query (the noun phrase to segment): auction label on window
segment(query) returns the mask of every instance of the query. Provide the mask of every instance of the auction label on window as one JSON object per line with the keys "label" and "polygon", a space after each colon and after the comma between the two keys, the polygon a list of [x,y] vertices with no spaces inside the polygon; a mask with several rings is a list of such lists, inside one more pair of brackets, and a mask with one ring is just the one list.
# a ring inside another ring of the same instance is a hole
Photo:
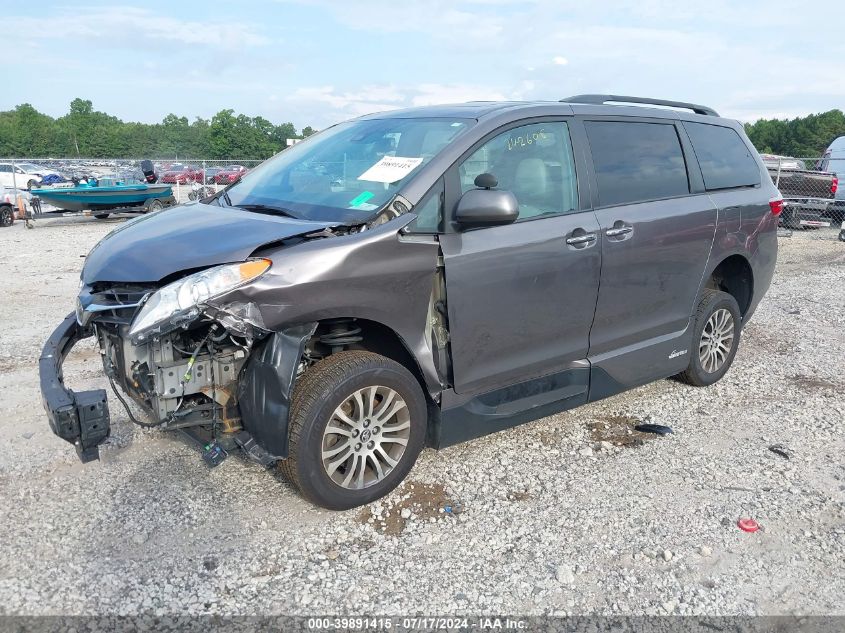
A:
{"label": "auction label on window", "polygon": [[393,156],[385,156],[358,177],[358,180],[387,183],[397,182],[406,176],[414,169],[422,163],[423,157],[414,158]]}

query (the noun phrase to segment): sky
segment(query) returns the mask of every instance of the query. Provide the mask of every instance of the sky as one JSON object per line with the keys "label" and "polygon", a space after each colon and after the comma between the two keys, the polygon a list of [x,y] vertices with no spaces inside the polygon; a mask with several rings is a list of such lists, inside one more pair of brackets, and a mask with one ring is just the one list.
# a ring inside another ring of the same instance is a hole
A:
{"label": "sky", "polygon": [[65,114],[73,97],[93,100],[94,107],[127,121],[157,122],[170,112],[180,116],[209,118],[222,109],[318,129],[361,114],[411,106],[479,100],[552,100],[583,93],[638,95],[702,103],[741,121],[792,117],[845,107],[845,3],[823,0],[812,2],[786,1],[580,0],[284,0],[209,2],[190,0],[147,0],[142,3],[2,0],[0,18],[7,62],[0,66],[0,111],[25,102],[52,116]]}

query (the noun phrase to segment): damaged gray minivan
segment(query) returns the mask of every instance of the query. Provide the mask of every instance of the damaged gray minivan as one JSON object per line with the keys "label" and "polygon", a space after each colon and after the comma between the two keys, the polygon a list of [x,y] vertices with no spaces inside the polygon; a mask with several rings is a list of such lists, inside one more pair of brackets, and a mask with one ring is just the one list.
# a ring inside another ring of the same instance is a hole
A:
{"label": "damaged gray minivan", "polygon": [[423,446],[440,448],[616,394],[651,381],[675,375],[698,387],[719,381],[733,362],[742,329],[770,284],[776,259],[776,227],[783,202],[741,126],[700,105],[627,97],[584,94],[558,103],[473,103],[387,112],[338,124],[285,151],[210,198],[140,217],[117,228],[93,248],[84,264],[76,309],[49,338],[40,361],[41,389],[53,432],[74,445],[82,461],[95,459],[110,430],[106,390],[74,392],[63,385],[62,362],[77,341],[93,335],[99,344],[106,377],[132,420],[141,425],[182,431],[202,444],[204,459],[213,466],[238,447],[262,465],[276,464],[307,499],[327,508],[346,509],[383,497],[407,475]]}

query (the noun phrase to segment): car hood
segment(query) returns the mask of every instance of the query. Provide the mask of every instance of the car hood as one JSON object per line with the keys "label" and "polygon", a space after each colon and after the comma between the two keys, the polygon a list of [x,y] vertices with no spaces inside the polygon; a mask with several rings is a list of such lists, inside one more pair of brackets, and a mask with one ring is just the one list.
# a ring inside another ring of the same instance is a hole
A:
{"label": "car hood", "polygon": [[157,282],[175,273],[244,260],[260,247],[289,238],[321,230],[339,224],[301,220],[280,216],[255,213],[236,208],[195,203],[170,208],[138,217],[117,228],[100,241],[87,256],[82,273],[82,281],[86,284],[104,281],[142,283]]}

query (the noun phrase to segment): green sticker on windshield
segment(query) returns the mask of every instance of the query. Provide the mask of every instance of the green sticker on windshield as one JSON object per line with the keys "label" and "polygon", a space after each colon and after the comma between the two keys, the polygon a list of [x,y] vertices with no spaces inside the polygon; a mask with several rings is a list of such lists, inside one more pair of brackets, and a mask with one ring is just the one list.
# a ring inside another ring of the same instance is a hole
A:
{"label": "green sticker on windshield", "polygon": [[375,194],[369,191],[364,191],[354,198],[349,202],[350,206],[355,207],[367,202],[368,200],[372,198]]}

